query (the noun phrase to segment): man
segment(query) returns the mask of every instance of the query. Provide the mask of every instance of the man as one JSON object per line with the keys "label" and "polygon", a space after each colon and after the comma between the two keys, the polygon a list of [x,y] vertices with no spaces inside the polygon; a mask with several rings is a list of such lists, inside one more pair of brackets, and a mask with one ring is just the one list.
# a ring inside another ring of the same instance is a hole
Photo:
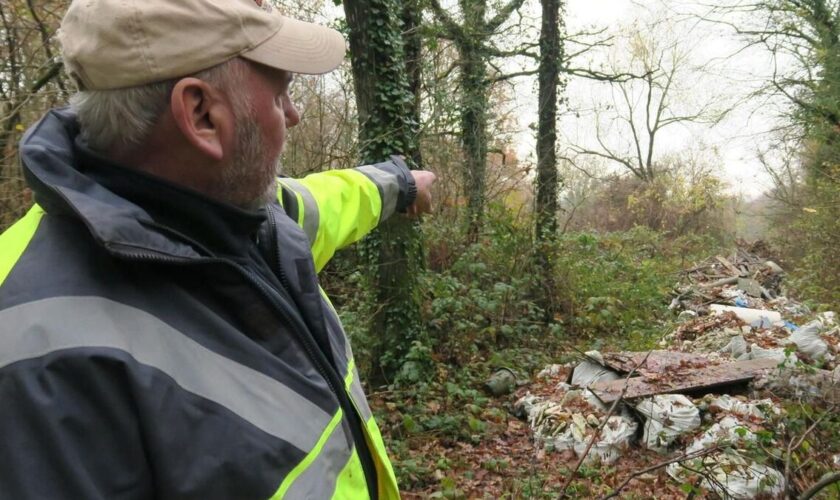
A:
{"label": "man", "polygon": [[66,69],[81,87],[70,109],[53,110],[27,132],[21,144],[22,165],[37,204],[0,239],[0,497],[17,499],[216,498],[397,498],[398,492],[391,465],[362,390],[348,340],[315,275],[339,248],[354,242],[395,211],[419,213],[429,210],[431,172],[410,172],[399,158],[375,165],[312,175],[299,181],[274,178],[286,131],[300,120],[288,93],[293,73],[324,73],[336,67],[344,56],[344,40],[333,30],[279,16],[267,3],[251,0],[77,0],[70,6],[60,32]]}

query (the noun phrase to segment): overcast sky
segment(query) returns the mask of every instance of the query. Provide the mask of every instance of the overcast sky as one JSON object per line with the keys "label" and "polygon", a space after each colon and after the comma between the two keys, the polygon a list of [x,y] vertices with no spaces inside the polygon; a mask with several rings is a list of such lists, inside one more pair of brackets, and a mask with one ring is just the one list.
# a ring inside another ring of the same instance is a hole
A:
{"label": "overcast sky", "polygon": [[[726,30],[680,14],[702,9],[700,0],[566,0],[566,18],[567,32],[572,33],[594,27],[617,32],[638,20],[643,23],[658,16],[679,23],[678,28],[697,65],[714,60],[715,74],[687,75],[687,80],[695,85],[689,87],[686,98],[700,100],[710,95],[719,95],[730,100],[741,100],[742,104],[729,114],[726,120],[712,129],[705,126],[684,127],[676,126],[664,130],[658,138],[658,152],[667,154],[700,147],[715,151],[720,160],[719,175],[727,182],[730,193],[741,193],[751,198],[770,188],[770,181],[756,158],[756,151],[767,146],[769,139],[766,131],[774,126],[775,107],[743,98],[767,76],[770,66],[770,57],[757,51],[739,52],[744,44]],[[594,117],[585,113],[610,95],[608,85],[583,79],[571,79],[565,93],[569,102],[560,121],[560,148],[572,142],[593,147]],[[511,106],[519,124],[519,131],[514,138],[520,159],[534,162],[535,140],[533,127],[537,119],[537,102],[535,77],[514,79]],[[535,29],[539,27],[539,2],[533,0],[526,3],[523,12]],[[503,64],[505,70],[516,71],[534,64],[530,61],[509,61]],[[327,2],[326,10],[328,19],[344,15],[342,9]],[[534,40],[539,34],[533,30],[528,36]],[[455,4],[455,0],[443,0],[443,5]],[[616,50],[615,59],[621,59],[621,50]],[[568,111],[584,111],[579,117]],[[591,63],[597,65],[599,55]],[[580,61],[583,66],[591,61]]]}
{"label": "overcast sky", "polygon": [[[742,193],[752,198],[770,187],[769,180],[756,158],[756,149],[766,146],[767,137],[764,132],[772,126],[773,110],[747,102],[734,110],[723,123],[710,130],[707,126],[679,127],[667,128],[661,133],[659,153],[676,153],[686,149],[702,147],[716,150],[720,160],[720,176],[726,180],[732,193]],[[741,42],[719,27],[685,20],[678,28],[692,54],[693,61],[698,64],[713,61],[714,74],[686,75],[690,86],[684,100],[700,100],[717,95],[732,102],[740,102],[757,84],[769,68],[769,60],[766,55],[753,51],[731,56],[743,46]],[[689,0],[644,0],[567,0],[567,32],[572,33],[593,26],[606,28],[610,31],[618,31],[637,20],[643,23],[656,16],[665,16],[672,22],[686,18],[678,13],[694,8]],[[534,82],[521,79],[517,82],[516,103],[522,131],[519,135],[519,156],[533,160],[534,138],[527,126],[536,121],[536,99]],[[609,90],[607,85],[582,79],[572,79],[567,88],[568,110],[591,110],[593,106],[608,100]],[[561,120],[561,141],[577,143],[594,147],[594,116],[585,113],[578,117],[568,113]],[[613,57],[620,59],[622,54],[619,49]],[[597,64],[599,56],[592,62]]]}

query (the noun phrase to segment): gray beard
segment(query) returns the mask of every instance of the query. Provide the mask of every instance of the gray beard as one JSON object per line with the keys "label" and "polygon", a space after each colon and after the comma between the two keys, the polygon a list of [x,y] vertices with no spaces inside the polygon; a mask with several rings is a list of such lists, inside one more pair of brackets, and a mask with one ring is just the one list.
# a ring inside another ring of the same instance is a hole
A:
{"label": "gray beard", "polygon": [[222,191],[224,199],[239,207],[251,210],[263,207],[267,203],[277,199],[276,178],[280,172],[280,158],[267,158],[266,148],[259,129],[251,115],[249,106],[243,107],[250,112],[241,113],[241,107],[235,105],[236,131],[236,149],[233,163],[222,172]]}

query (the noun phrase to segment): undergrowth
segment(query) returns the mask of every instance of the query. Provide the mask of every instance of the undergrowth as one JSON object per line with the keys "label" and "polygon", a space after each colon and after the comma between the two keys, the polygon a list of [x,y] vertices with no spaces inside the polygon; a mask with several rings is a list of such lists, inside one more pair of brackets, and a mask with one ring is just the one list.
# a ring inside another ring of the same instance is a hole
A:
{"label": "undergrowth", "polygon": [[[653,231],[638,226],[630,231],[606,234],[580,233],[562,235],[553,246],[560,312],[549,324],[538,304],[542,270],[534,266],[531,220],[514,218],[503,210],[495,210],[481,238],[471,245],[457,238],[456,224],[440,224],[440,219],[428,221],[423,230],[428,252],[428,265],[421,278],[424,331],[420,339],[414,342],[397,374],[383,374],[387,384],[368,388],[372,406],[387,440],[401,487],[411,491],[435,485],[446,491],[446,469],[454,467],[429,446],[476,445],[508,423],[506,409],[483,391],[483,383],[497,368],[510,368],[524,381],[548,364],[569,361],[580,351],[602,348],[636,350],[652,347],[674,322],[666,296],[678,279],[678,272],[718,250],[716,241],[699,236],[670,240]],[[378,338],[366,329],[372,306],[360,291],[363,281],[353,254],[347,253],[334,265],[324,280],[353,342],[355,356],[364,380],[370,380],[370,353]],[[536,485],[510,485],[511,491]],[[500,461],[486,467],[506,467]]]}

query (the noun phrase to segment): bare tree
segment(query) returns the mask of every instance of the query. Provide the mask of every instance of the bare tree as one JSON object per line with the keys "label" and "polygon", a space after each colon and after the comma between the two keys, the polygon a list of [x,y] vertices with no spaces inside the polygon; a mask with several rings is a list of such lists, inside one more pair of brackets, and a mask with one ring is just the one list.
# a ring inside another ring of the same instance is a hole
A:
{"label": "bare tree", "polygon": [[[645,28],[635,27],[626,33],[624,45],[617,48],[609,63],[612,74],[627,73],[642,75],[638,77],[610,82],[610,95],[606,102],[595,107],[594,145],[573,145],[571,149],[575,154],[603,158],[621,167],[642,181],[649,182],[657,176],[658,147],[665,132],[679,125],[701,124],[714,127],[725,116],[728,109],[718,96],[707,96],[697,101],[697,90],[691,81],[704,71],[704,67],[693,63],[691,51],[675,32],[675,28],[661,23]],[[625,65],[617,60],[619,53],[622,59],[629,55],[629,62]]]}
{"label": "bare tree", "polygon": [[0,4],[0,214],[0,230],[21,215],[29,202],[24,193],[24,185],[18,169],[16,145],[24,130],[49,108],[65,101],[68,96],[68,83],[61,71],[61,62],[57,59],[58,49],[54,34],[69,0],[3,0]]}

